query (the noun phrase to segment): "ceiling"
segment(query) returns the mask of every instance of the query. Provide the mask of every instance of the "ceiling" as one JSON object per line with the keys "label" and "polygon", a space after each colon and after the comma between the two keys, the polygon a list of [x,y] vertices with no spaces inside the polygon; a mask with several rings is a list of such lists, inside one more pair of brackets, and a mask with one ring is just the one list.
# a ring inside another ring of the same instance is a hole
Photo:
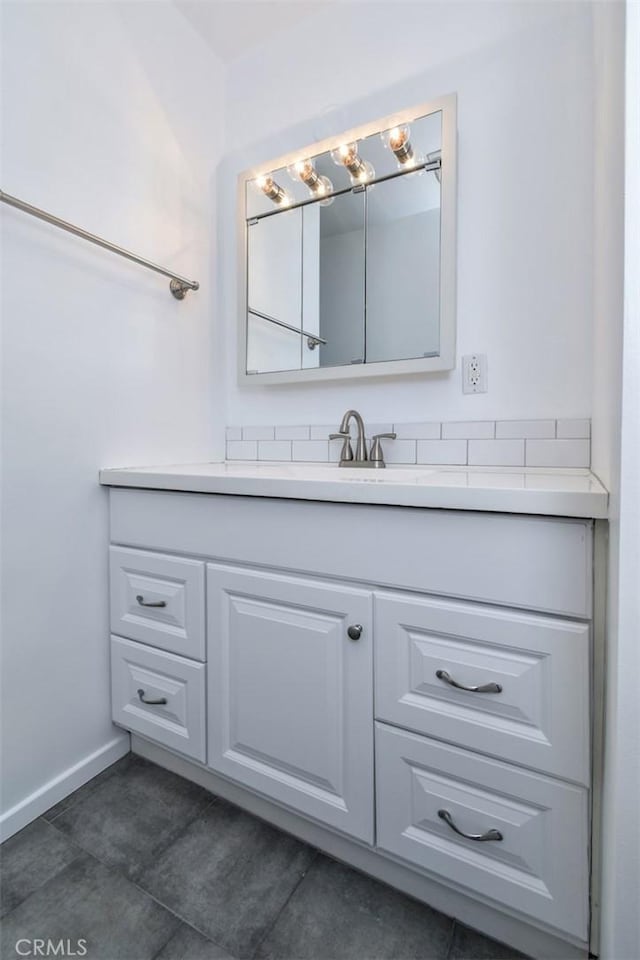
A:
{"label": "ceiling", "polygon": [[174,0],[174,5],[191,24],[217,57],[226,63],[241,57],[254,47],[282,30],[319,13],[326,7],[326,0],[319,2],[308,2],[302,0],[207,0]]}

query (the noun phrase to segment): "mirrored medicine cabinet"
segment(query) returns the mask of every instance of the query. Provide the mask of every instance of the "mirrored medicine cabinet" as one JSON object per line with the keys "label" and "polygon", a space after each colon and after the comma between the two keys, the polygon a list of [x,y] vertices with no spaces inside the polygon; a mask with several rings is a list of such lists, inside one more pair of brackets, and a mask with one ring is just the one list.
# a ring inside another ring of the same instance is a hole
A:
{"label": "mirrored medicine cabinet", "polygon": [[239,377],[242,383],[281,383],[443,371],[455,367],[456,121],[456,95],[449,95],[316,143],[244,173],[239,177],[240,263]]}

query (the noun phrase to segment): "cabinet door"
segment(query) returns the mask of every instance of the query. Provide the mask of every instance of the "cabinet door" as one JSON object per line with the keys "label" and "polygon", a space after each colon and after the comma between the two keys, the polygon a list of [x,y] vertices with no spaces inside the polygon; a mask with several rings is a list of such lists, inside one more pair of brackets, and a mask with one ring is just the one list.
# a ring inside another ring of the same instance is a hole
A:
{"label": "cabinet door", "polygon": [[[207,569],[209,650],[208,685],[209,765],[215,770],[291,808],[367,842],[373,842],[373,770],[372,595],[367,591],[250,569],[210,564]],[[348,628],[358,624],[363,630],[351,630],[356,640],[349,637]]]}

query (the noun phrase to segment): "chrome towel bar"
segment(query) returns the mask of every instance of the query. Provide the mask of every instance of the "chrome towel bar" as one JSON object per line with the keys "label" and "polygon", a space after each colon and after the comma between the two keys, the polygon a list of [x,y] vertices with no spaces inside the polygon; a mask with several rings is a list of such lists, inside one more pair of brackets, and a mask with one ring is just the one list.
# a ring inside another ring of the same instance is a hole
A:
{"label": "chrome towel bar", "polygon": [[170,291],[177,300],[183,300],[188,290],[199,290],[199,283],[182,277],[172,271],[158,265],[76,226],[0,190],[0,200],[8,205],[57,227],[119,255],[146,268],[170,278]]}

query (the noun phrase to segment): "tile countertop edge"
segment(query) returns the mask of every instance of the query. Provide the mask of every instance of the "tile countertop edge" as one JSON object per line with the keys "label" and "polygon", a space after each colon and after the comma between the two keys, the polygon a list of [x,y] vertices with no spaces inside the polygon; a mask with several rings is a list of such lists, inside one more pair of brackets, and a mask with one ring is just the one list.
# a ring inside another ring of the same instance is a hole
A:
{"label": "tile countertop edge", "polygon": [[[593,480],[601,489],[578,491],[557,488],[541,489],[494,486],[461,486],[393,482],[388,485],[356,483],[333,478],[277,477],[261,475],[252,476],[208,474],[200,472],[188,473],[186,465],[181,467],[131,468],[102,469],[99,476],[101,485],[142,489],[321,501],[424,508],[524,514],[589,519],[606,519],[608,515],[608,494],[594,475]],[[500,468],[495,468],[492,473],[501,474]]]}

